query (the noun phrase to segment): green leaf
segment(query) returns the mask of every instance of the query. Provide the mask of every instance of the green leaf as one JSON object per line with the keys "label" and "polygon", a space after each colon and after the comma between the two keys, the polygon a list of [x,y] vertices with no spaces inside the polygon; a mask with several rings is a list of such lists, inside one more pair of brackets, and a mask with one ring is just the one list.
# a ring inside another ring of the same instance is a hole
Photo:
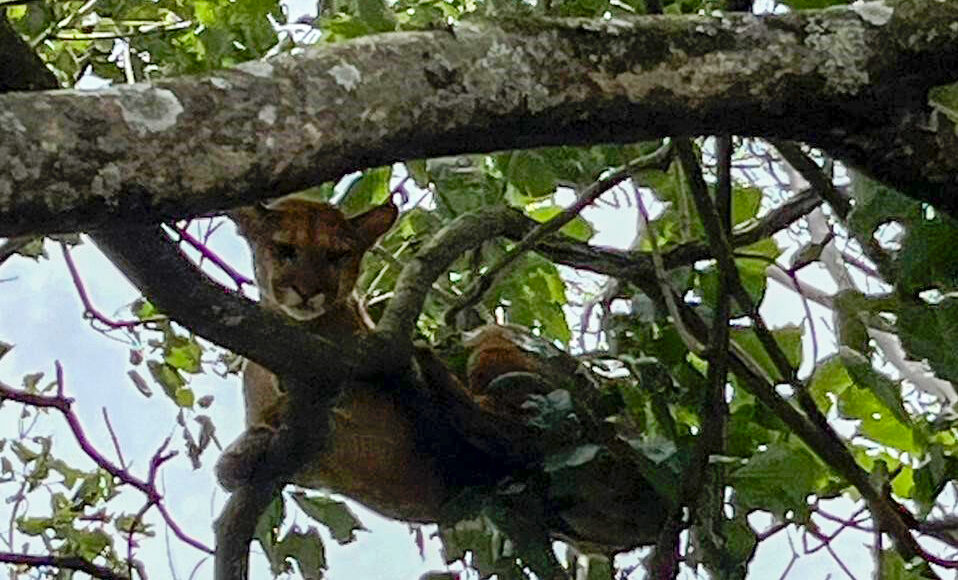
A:
{"label": "green leaf", "polygon": [[929,288],[958,288],[958,261],[953,258],[954,249],[958,246],[958,223],[946,216],[940,214],[931,219],[915,219],[907,228],[897,263],[900,265],[899,288],[910,295]]}
{"label": "green leaf", "polygon": [[509,160],[506,171],[506,177],[513,186],[523,195],[532,199],[536,199],[548,196],[555,192],[557,185],[557,179],[549,164],[545,161],[541,152],[534,150],[523,150],[510,153]]}
{"label": "green leaf", "polygon": [[151,302],[144,298],[142,298],[134,301],[131,306],[131,312],[140,320],[147,320],[152,319],[158,316],[159,312]]}
{"label": "green leaf", "polygon": [[[568,236],[578,241],[585,242],[589,240],[595,233],[595,229],[586,219],[579,215],[563,226],[559,231],[563,234]],[[562,213],[563,208],[559,206],[545,206],[527,212],[530,217],[538,222],[543,223]]]}
{"label": "green leaf", "polygon": [[851,229],[857,232],[865,239],[871,238],[880,225],[890,222],[898,222],[907,225],[922,217],[921,203],[900,193],[889,187],[868,178],[857,172],[850,172],[852,181],[851,192],[856,204],[849,215],[848,224]]}
{"label": "green leaf", "polygon": [[184,379],[176,368],[168,364],[158,362],[150,359],[147,363],[148,368],[154,380],[162,387],[164,391],[170,398],[175,400],[176,394],[186,384]]}
{"label": "green leaf", "polygon": [[854,384],[841,358],[836,355],[820,361],[813,372],[808,388],[813,399],[823,412],[827,412],[831,405],[828,395],[841,396],[845,390]]}
{"label": "green leaf", "polygon": [[927,562],[914,566],[908,565],[897,551],[893,550],[885,550],[881,552],[880,561],[880,576],[881,580],[923,580],[929,577],[921,572],[921,569],[927,566]]}
{"label": "green leaf", "polygon": [[50,518],[31,518],[26,517],[22,518],[18,518],[16,523],[18,531],[29,536],[38,536],[42,534],[47,530],[52,527],[53,523]]}
{"label": "green leaf", "polygon": [[301,576],[308,580],[322,580],[326,569],[325,546],[316,528],[311,527],[305,532],[301,532],[294,526],[275,546],[271,559],[276,558],[278,563],[291,559],[295,560]]}
{"label": "green leaf", "polygon": [[594,444],[586,444],[566,449],[560,452],[551,454],[545,458],[544,464],[544,468],[547,473],[551,473],[563,469],[571,467],[577,467],[585,464],[594,459],[601,447]]}
{"label": "green leaf", "polygon": [[515,578],[513,573],[517,568],[514,553],[509,547],[511,543],[509,538],[483,513],[471,519],[463,519],[450,526],[441,526],[440,531],[447,563],[472,556],[470,563],[479,573],[481,578],[486,578],[497,572],[505,578]]}
{"label": "green leaf", "polygon": [[104,531],[98,529],[86,530],[71,529],[65,536],[70,542],[78,554],[86,560],[92,560],[101,555],[108,547],[112,546],[113,542],[112,537]]}
{"label": "green leaf", "polygon": [[274,555],[278,542],[279,531],[285,517],[285,509],[282,494],[278,492],[273,500],[260,516],[253,536],[260,544],[270,563],[274,575],[278,575],[287,569],[285,560]]}
{"label": "green leaf", "polygon": [[177,389],[173,397],[174,402],[180,407],[185,408],[192,408],[195,401],[195,395],[192,389],[186,387],[182,387]]}
{"label": "green leaf", "polygon": [[408,173],[419,188],[426,188],[429,186],[430,180],[426,162],[425,160],[407,160],[405,164]]}
{"label": "green leaf", "polygon": [[841,291],[834,296],[833,303],[835,310],[835,320],[837,327],[837,333],[840,344],[857,351],[865,352],[869,350],[870,339],[866,322],[870,309],[868,297],[856,290],[851,289]]}
{"label": "green leaf", "polygon": [[388,32],[396,30],[396,19],[394,14],[384,0],[356,0],[357,10],[357,15],[361,21],[369,27],[373,32]]}
{"label": "green leaf", "polygon": [[322,496],[309,496],[302,492],[293,492],[291,496],[299,507],[312,519],[328,528],[334,540],[342,545],[356,540],[356,531],[365,531],[366,529],[353,512],[345,503]]}
{"label": "green leaf", "polygon": [[0,341],[0,360],[9,352],[13,349],[14,345],[10,343],[7,343],[3,341]]}
{"label": "green leaf", "polygon": [[164,356],[164,361],[170,366],[188,373],[195,374],[202,372],[202,359],[203,349],[193,336],[188,339],[177,337],[178,341],[168,337],[167,344],[167,350]]}
{"label": "green leaf", "polygon": [[755,217],[761,206],[762,196],[762,192],[759,188],[753,187],[744,187],[736,186],[733,191],[732,206],[732,213],[733,225],[737,225]]}
{"label": "green leaf", "polygon": [[958,479],[958,460],[953,456],[946,456],[942,445],[934,444],[926,454],[926,463],[914,471],[913,479],[914,485],[913,492],[910,497],[918,503],[921,509],[922,515],[927,515],[934,506],[937,498],[950,482]]}
{"label": "green leaf", "polygon": [[350,184],[344,196],[339,205],[344,214],[348,216],[357,215],[382,204],[388,200],[390,193],[389,185],[392,174],[392,166],[368,169]]}
{"label": "green leaf", "polygon": [[474,155],[428,159],[427,164],[429,176],[435,185],[437,209],[442,217],[456,216],[491,204],[500,203],[507,189],[504,177],[486,156]]}
{"label": "green leaf", "polygon": [[50,462],[50,467],[62,475],[64,479],[63,482],[64,486],[71,489],[80,478],[88,475],[87,473],[79,469],[73,468],[61,460],[57,459]]}
{"label": "green leaf", "polygon": [[558,16],[567,17],[597,17],[608,11],[610,4],[609,0],[556,0],[553,5],[553,9]]}
{"label": "green leaf", "polygon": [[[737,257],[735,262],[741,281],[753,303],[761,304],[767,288],[767,277],[766,270],[769,264],[768,260],[759,258]],[[702,289],[703,298],[707,304],[713,307],[717,304],[718,290],[718,279],[719,267],[713,263],[709,268],[699,273]],[[765,239],[754,244],[738,249],[737,254],[762,256],[771,260],[775,259],[781,252],[775,242],[770,239]],[[733,301],[733,316],[740,316],[745,313],[738,304]]]}
{"label": "green leaf", "polygon": [[627,441],[631,446],[654,463],[659,464],[674,456],[677,451],[677,447],[674,441],[665,437],[649,437],[647,436],[640,439],[631,439]]}
{"label": "green leaf", "polygon": [[43,378],[44,374],[43,372],[37,372],[35,373],[31,373],[24,375],[22,381],[23,389],[28,392],[33,393],[38,392],[38,387],[39,381]]}
{"label": "green leaf", "polygon": [[367,24],[360,19],[349,14],[340,13],[327,18],[323,18],[321,26],[324,40],[328,42],[337,42],[367,35],[373,33]]}
{"label": "green leaf", "polygon": [[121,533],[128,537],[131,532],[142,536],[151,537],[155,537],[156,535],[152,525],[143,521],[143,518],[136,515],[127,514],[118,516],[114,518],[114,528]]}
{"label": "green leaf", "polygon": [[28,258],[36,260],[47,257],[44,244],[44,237],[39,237],[32,240],[17,250],[16,254]]}
{"label": "green leaf", "polygon": [[[765,350],[754,331],[750,328],[733,328],[731,332],[732,339],[742,347],[773,379],[781,382],[784,378],[773,363],[771,358]],[[803,328],[799,326],[789,325],[771,331],[772,335],[792,367],[797,369],[801,365],[802,355],[802,342]]]}
{"label": "green leaf", "polygon": [[614,573],[611,558],[598,555],[590,555],[585,558],[587,558],[587,574],[584,580],[606,580],[616,577]]}
{"label": "green leaf", "polygon": [[757,536],[744,515],[731,520],[723,520],[722,531],[725,537],[726,545],[723,555],[724,569],[731,571],[742,570],[746,569],[755,552],[758,542]]}
{"label": "green leaf", "polygon": [[908,417],[900,407],[900,395],[893,392],[898,386],[875,371],[862,355],[844,347],[840,351],[840,357],[854,383],[837,396],[839,415],[844,418],[861,420],[860,428],[863,435],[876,442],[918,456],[922,455],[922,434],[913,428]]}
{"label": "green leaf", "polygon": [[782,443],[770,444],[765,452],[757,453],[751,457],[746,465],[733,471],[730,475],[730,479],[736,491],[736,495],[744,510],[759,509],[770,511],[780,519],[784,519],[787,511],[793,512],[795,521],[804,521],[809,515],[807,497],[816,492],[819,483],[827,478],[827,469],[808,450],[801,446]]}
{"label": "green leaf", "polygon": [[541,329],[542,338],[567,343],[571,338],[571,331],[568,326],[563,307],[566,303],[565,283],[554,264],[535,254],[527,254],[522,256],[507,277],[497,285],[494,291],[489,293],[487,300],[487,307],[492,308],[508,303],[506,310],[510,323]]}
{"label": "green leaf", "polygon": [[848,4],[849,0],[783,0],[783,4],[787,5],[797,10],[807,10],[820,9],[842,4]]}
{"label": "green leaf", "polygon": [[958,383],[958,349],[954,348],[958,340],[958,298],[947,297],[938,304],[919,304],[903,301],[897,321],[897,326],[903,347],[911,359],[918,360],[927,359],[928,363],[937,376],[954,383]]}
{"label": "green leaf", "polygon": [[886,408],[891,411],[897,420],[906,424],[910,423],[910,418],[902,402],[900,383],[892,380],[876,369],[865,356],[846,347],[841,347],[840,356],[849,374],[857,385],[866,388],[871,391]]}
{"label": "green leaf", "polygon": [[951,83],[953,84],[944,85],[932,88],[928,93],[929,103],[937,110],[947,115],[954,122],[958,121],[958,83]]}

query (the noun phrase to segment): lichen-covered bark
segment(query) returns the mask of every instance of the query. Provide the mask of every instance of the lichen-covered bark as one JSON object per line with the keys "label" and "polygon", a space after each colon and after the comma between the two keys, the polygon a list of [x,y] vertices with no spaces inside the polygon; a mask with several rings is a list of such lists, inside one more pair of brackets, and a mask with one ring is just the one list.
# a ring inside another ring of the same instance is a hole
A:
{"label": "lichen-covered bark", "polygon": [[953,128],[946,120],[932,127],[925,108],[927,87],[958,79],[958,2],[902,0],[842,9],[761,18],[737,14],[609,20],[519,21],[500,26],[464,25],[452,31],[401,33],[363,38],[265,62],[252,62],[202,78],[183,78],[92,92],[64,91],[0,95],[0,236],[79,230],[192,215],[295,191],[358,169],[402,159],[533,146],[628,141],[658,136],[731,133],[803,140],[843,156],[902,189],[957,214],[958,152]]}

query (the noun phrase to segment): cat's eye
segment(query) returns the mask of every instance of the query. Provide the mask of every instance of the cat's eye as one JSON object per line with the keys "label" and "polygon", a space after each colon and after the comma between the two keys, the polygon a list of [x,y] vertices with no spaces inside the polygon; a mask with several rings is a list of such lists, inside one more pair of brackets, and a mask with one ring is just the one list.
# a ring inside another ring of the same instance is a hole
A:
{"label": "cat's eye", "polygon": [[347,250],[328,250],[326,254],[327,260],[331,263],[335,263],[340,262],[347,258],[351,255],[351,252]]}
{"label": "cat's eye", "polygon": [[296,248],[292,244],[278,243],[275,246],[275,251],[276,257],[282,260],[288,261],[293,260],[296,256]]}

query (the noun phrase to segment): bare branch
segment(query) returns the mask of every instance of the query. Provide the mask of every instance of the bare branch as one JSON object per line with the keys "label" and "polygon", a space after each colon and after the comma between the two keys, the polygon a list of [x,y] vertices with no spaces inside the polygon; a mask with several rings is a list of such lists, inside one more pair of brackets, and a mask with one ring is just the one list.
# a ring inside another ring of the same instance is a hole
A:
{"label": "bare branch", "polygon": [[237,287],[237,289],[241,289],[245,285],[255,284],[253,280],[239,273],[238,271],[212,251],[203,241],[197,239],[189,233],[185,227],[174,228],[181,240],[187,243],[201,254],[202,258],[210,261],[231,279]]}
{"label": "bare branch", "polygon": [[530,223],[519,211],[501,207],[490,207],[459,217],[435,235],[404,267],[396,283],[394,295],[379,321],[375,333],[394,347],[411,348],[411,337],[426,297],[434,281],[465,251],[479,246],[484,241],[516,231],[517,224],[521,229],[523,223]]}
{"label": "bare branch", "polygon": [[[757,337],[784,380],[794,387],[801,407],[813,426],[825,440],[833,455],[840,457],[840,465],[830,465],[850,481],[867,500],[880,523],[895,540],[899,550],[907,557],[923,553],[891,498],[875,490],[866,472],[861,469],[837,433],[832,429],[803,384],[797,379],[795,371],[762,319],[742,283],[728,242],[697,164],[697,157],[689,142],[678,142],[676,149],[690,183],[693,197],[705,230],[716,253],[716,258],[723,272],[728,276],[730,293],[751,318]],[[816,452],[821,452],[809,443]]]}
{"label": "bare branch", "polygon": [[523,238],[504,256],[489,266],[488,270],[466,290],[457,302],[444,315],[447,324],[451,322],[461,310],[476,305],[515,260],[534,247],[540,240],[558,231],[581,213],[585,208],[593,203],[602,195],[631,177],[634,172],[640,169],[667,165],[671,155],[671,145],[667,142],[653,152],[631,161],[623,167],[596,181],[581,191],[577,196],[576,201],[552,218],[541,224]]}
{"label": "bare branch", "polygon": [[154,454],[148,478],[144,480],[135,476],[122,467],[118,466],[100,453],[90,441],[72,408],[73,401],[64,394],[64,384],[62,367],[56,362],[57,378],[57,392],[55,396],[41,395],[14,389],[0,382],[0,401],[7,399],[35,407],[55,409],[64,417],[79,447],[96,465],[124,484],[131,486],[146,496],[148,504],[157,506],[167,524],[181,541],[199,550],[213,554],[213,550],[185,533],[165,509],[162,502],[163,498],[155,486],[156,469],[164,462],[172,457],[175,453],[163,454],[166,443]]}
{"label": "bare branch", "polygon": [[92,321],[100,322],[110,329],[133,328],[144,324],[147,321],[136,319],[138,320],[117,321],[111,319],[98,310],[93,304],[87,292],[81,276],[72,258],[69,247],[66,243],[60,242],[61,249],[64,260],[75,288],[84,308],[84,317],[88,318]]}
{"label": "bare branch", "polygon": [[0,552],[0,562],[36,568],[44,568],[51,567],[63,570],[72,570],[81,572],[102,580],[129,580],[130,577],[116,573],[108,568],[96,565],[80,557],[66,557],[50,555],[35,555]]}
{"label": "bare branch", "polygon": [[[834,185],[830,179],[824,174],[819,166],[794,143],[772,140],[773,144],[785,160],[807,180],[817,194],[830,205],[842,220],[846,220],[851,210],[850,202]],[[888,279],[891,270],[891,259],[874,238],[870,237],[863,239],[859,236],[854,237],[868,258],[878,266],[879,271]]]}

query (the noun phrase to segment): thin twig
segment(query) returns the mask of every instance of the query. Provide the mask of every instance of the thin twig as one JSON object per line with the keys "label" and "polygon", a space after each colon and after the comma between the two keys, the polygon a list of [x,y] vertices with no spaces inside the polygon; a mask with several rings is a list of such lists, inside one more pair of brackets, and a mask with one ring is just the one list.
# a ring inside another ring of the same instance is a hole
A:
{"label": "thin twig", "polygon": [[[692,452],[692,458],[683,476],[681,501],[674,507],[659,534],[649,572],[656,580],[673,580],[678,572],[679,544],[683,506],[687,507],[690,519],[689,525],[700,518],[697,514],[697,507],[704,493],[716,493],[714,489],[705,490],[709,477],[709,460],[712,455],[723,451],[728,410],[725,400],[725,391],[728,369],[731,304],[728,291],[730,275],[723,272],[719,278],[718,301],[709,340],[707,380],[708,390],[702,405],[702,429]],[[719,148],[719,182],[716,205],[722,209],[726,229],[731,227],[731,202],[730,147],[729,138],[725,137]],[[636,195],[643,218],[648,222],[648,215],[641,200],[641,195]],[[718,500],[721,506],[723,485],[717,476],[714,483],[719,483]],[[681,317],[675,314],[676,325],[681,324]],[[717,517],[722,518],[720,509]],[[710,520],[717,514],[710,514]],[[655,232],[649,231],[651,237]]]}
{"label": "thin twig", "polygon": [[69,14],[64,18],[51,24],[35,37],[29,41],[30,48],[35,49],[42,43],[47,40],[54,31],[66,28],[73,25],[76,20],[93,9],[99,0],[89,0]]}
{"label": "thin twig", "polygon": [[93,304],[86,290],[84,283],[72,258],[69,247],[66,243],[60,242],[63,257],[75,288],[84,308],[84,316],[94,321],[98,321],[111,329],[132,328],[144,324],[148,320],[138,320],[116,321],[112,320],[97,309]]}
{"label": "thin twig", "polygon": [[667,141],[653,153],[637,158],[609,175],[592,183],[578,194],[576,201],[552,218],[536,227],[525,236],[507,253],[498,260],[466,290],[456,303],[446,313],[444,317],[447,323],[451,323],[458,313],[477,304],[500,277],[506,273],[508,268],[518,258],[531,249],[545,237],[558,231],[571,221],[603,194],[630,178],[634,172],[640,169],[662,165],[669,158],[671,151],[671,144]]}
{"label": "thin twig", "polygon": [[[841,220],[846,220],[852,207],[849,201],[834,185],[812,158],[805,154],[797,144],[785,141],[773,140],[771,142],[787,163],[791,165],[832,208]],[[888,279],[892,266],[890,258],[874,238],[855,236],[866,256],[876,265],[884,278]]]}
{"label": "thin twig", "polygon": [[17,553],[0,552],[0,562],[5,563],[35,568],[52,567],[62,570],[72,570],[81,572],[102,580],[129,580],[129,576],[119,574],[105,567],[94,564],[80,557],[69,557],[49,555],[42,556]]}
{"label": "thin twig", "polygon": [[111,461],[99,452],[90,441],[72,408],[73,400],[64,395],[65,384],[62,367],[58,361],[55,363],[57,378],[57,389],[55,397],[25,392],[0,383],[0,400],[7,399],[38,408],[51,408],[59,411],[66,421],[79,447],[96,465],[124,484],[129,485],[144,494],[150,503],[155,504],[169,526],[181,541],[199,550],[212,554],[213,550],[183,532],[165,509],[162,502],[162,496],[155,487],[155,471],[161,464],[175,456],[175,452],[163,454],[166,443],[161,446],[151,461],[150,478],[146,480],[140,479]]}
{"label": "thin twig", "polygon": [[738,305],[749,314],[757,337],[783,379],[795,388],[800,406],[814,427],[842,457],[842,474],[853,484],[871,505],[880,524],[896,541],[898,549],[907,557],[924,554],[924,550],[918,544],[898,510],[888,496],[877,491],[864,471],[858,465],[837,433],[832,429],[803,384],[795,377],[795,371],[762,319],[741,282],[731,249],[720,225],[720,220],[710,199],[690,142],[676,142],[676,151],[687,176],[692,180],[692,194],[704,227],[714,249],[719,266],[730,275],[730,289]]}
{"label": "thin twig", "polygon": [[117,454],[118,460],[122,469],[126,470],[127,466],[121,450],[117,436],[114,430],[107,411],[106,407],[102,407],[101,412],[115,450]]}
{"label": "thin twig", "polygon": [[180,31],[189,28],[193,25],[192,21],[187,20],[171,24],[159,24],[152,26],[144,25],[136,30],[132,30],[123,32],[110,32],[100,31],[85,33],[57,33],[53,35],[53,39],[65,41],[117,40],[156,34]]}
{"label": "thin twig", "polygon": [[210,250],[206,244],[192,236],[185,228],[176,227],[175,230],[180,237],[180,240],[186,242],[200,253],[202,259],[209,260],[229,277],[237,287],[237,290],[241,290],[244,285],[252,285],[254,281],[237,271],[214,252]]}
{"label": "thin twig", "polygon": [[675,299],[675,294],[668,279],[664,263],[658,244],[656,228],[637,189],[636,198],[639,212],[651,246],[651,256],[656,280],[676,330],[687,347],[695,354],[703,354],[706,349],[705,345],[686,328]]}

